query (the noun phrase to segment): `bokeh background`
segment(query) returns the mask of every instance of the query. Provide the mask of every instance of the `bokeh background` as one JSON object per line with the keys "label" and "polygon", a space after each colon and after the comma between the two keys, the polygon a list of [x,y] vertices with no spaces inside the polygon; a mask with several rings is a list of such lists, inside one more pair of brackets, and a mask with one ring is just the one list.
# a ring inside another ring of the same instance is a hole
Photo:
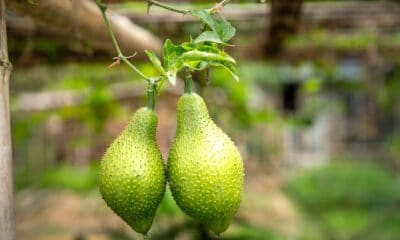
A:
{"label": "bokeh background", "polygon": [[[241,207],[230,228],[221,237],[227,240],[284,240],[288,239],[315,240],[400,240],[400,3],[396,1],[338,1],[276,0],[262,2],[242,0],[233,2],[221,11],[238,30],[227,51],[237,59],[240,82],[235,82],[225,70],[212,69],[207,77],[205,73],[195,74],[196,89],[206,100],[211,115],[216,122],[237,144],[243,157],[246,170],[245,192]],[[11,106],[17,240],[71,240],[142,239],[108,209],[98,193],[97,176],[100,159],[105,149],[124,127],[132,113],[144,103],[146,82],[122,64],[107,69],[115,53],[99,16],[93,13],[93,2],[86,0],[36,0],[32,1],[8,1],[7,17],[10,58],[14,66],[11,81]],[[115,1],[107,1],[112,10],[111,19],[118,22],[124,16],[139,27],[140,31],[128,24],[117,33],[127,56],[137,50],[138,56],[131,60],[148,75],[156,73],[142,53],[144,47],[160,50],[160,42],[169,37],[177,44],[199,34],[200,24],[193,19],[153,7],[147,16],[145,1]],[[168,193],[159,208],[150,233],[149,239],[212,239],[212,235],[200,225],[183,214]],[[156,108],[159,118],[157,139],[165,160],[175,131],[176,121],[176,102],[183,90],[181,81],[176,87],[165,86],[159,96]],[[197,0],[172,3],[183,8],[201,8],[214,6],[215,2]],[[152,32],[153,43],[145,41],[140,37]],[[123,31],[135,34],[123,35]]]}

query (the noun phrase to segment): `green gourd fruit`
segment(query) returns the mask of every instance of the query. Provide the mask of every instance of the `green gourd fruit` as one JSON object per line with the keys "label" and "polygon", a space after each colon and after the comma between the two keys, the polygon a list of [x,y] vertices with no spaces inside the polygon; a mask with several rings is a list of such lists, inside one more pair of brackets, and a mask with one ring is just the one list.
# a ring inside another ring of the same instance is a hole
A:
{"label": "green gourd fruit", "polygon": [[143,107],[136,111],[127,126],[108,148],[103,157],[101,164],[99,178],[99,187],[102,197],[110,208],[136,231],[143,234],[147,233],[151,226],[157,209],[165,193],[166,181],[166,177],[164,165],[161,154],[156,142],[156,128],[158,119],[156,113],[149,108]]}
{"label": "green gourd fruit", "polygon": [[243,179],[244,175],[243,164],[239,151],[229,137],[214,123],[210,117],[205,103],[200,96],[193,92],[183,94],[178,102],[177,111],[177,126],[176,135],[170,151],[167,166],[168,179],[173,196],[178,206],[188,215],[194,218],[204,224],[217,234],[224,232],[228,227],[233,217],[239,208],[242,196],[243,188]]}

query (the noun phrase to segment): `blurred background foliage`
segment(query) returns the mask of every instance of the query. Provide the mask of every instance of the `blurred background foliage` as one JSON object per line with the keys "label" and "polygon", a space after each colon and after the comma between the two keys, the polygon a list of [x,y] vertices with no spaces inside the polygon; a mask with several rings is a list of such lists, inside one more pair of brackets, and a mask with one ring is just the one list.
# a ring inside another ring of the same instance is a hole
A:
{"label": "blurred background foliage", "polygon": [[[277,57],[266,54],[265,42],[268,42],[268,18],[255,15],[231,20],[238,32],[233,41],[234,46],[226,49],[237,59],[240,81],[236,82],[222,68],[194,74],[197,91],[205,97],[212,117],[236,142],[245,160],[246,172],[245,195],[241,209],[231,226],[222,239],[333,239],[376,239],[395,240],[400,238],[400,107],[400,34],[398,25],[378,22],[380,17],[394,18],[388,11],[400,12],[400,4],[388,1],[304,1],[302,20],[295,34],[288,34],[282,43],[284,47]],[[100,159],[106,147],[123,128],[133,111],[144,104],[145,82],[124,65],[108,68],[112,58],[103,52],[73,51],[65,46],[65,42],[42,35],[27,38],[11,32],[9,38],[9,49],[14,66],[11,87],[12,128],[15,186],[17,198],[17,231],[21,239],[140,239],[106,207],[97,191],[97,173]],[[139,1],[110,1],[115,11],[131,16],[132,20],[161,38],[171,38],[175,42],[182,41],[199,31],[199,23],[190,21],[151,21],[166,12],[156,8],[151,9],[152,16],[145,17],[146,3]],[[161,205],[149,239],[210,239],[210,233],[200,225],[184,215],[176,205],[168,191]],[[156,110],[159,115],[158,142],[165,159],[175,128],[175,106],[183,87],[179,83],[177,87],[165,86],[159,94]],[[346,11],[334,21],[312,16],[333,6],[336,9],[360,8],[359,14],[375,9],[376,15],[366,16],[349,16]],[[243,0],[234,2],[226,9],[245,12],[269,7],[271,3]],[[145,74],[152,75],[155,71],[146,59],[134,58],[134,62]],[[196,7],[210,6],[210,2],[195,0],[175,3],[181,6]],[[392,22],[400,22],[400,13]],[[362,23],[350,24],[355,18]]]}

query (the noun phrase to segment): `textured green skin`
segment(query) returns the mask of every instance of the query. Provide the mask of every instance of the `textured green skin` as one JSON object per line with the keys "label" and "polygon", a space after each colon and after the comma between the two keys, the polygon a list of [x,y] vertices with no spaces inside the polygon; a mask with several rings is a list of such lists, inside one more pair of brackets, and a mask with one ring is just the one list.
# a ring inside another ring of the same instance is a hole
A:
{"label": "textured green skin", "polygon": [[185,213],[206,225],[217,234],[224,232],[228,227],[233,217],[239,208],[242,196],[243,188],[243,165],[240,154],[234,144],[226,134],[211,120],[206,106],[202,98],[193,92],[182,96],[178,102],[177,113],[177,132],[172,146],[170,152],[167,166],[168,178],[173,196],[178,205]]}
{"label": "textured green skin", "polygon": [[101,164],[99,178],[99,187],[101,195],[109,207],[136,231],[143,234],[147,233],[151,226],[157,209],[162,199],[165,192],[166,182],[166,177],[165,170],[161,154],[156,142],[156,135],[157,117],[154,111],[147,108],[140,108],[133,116],[124,130],[114,141],[107,150],[103,157]]}

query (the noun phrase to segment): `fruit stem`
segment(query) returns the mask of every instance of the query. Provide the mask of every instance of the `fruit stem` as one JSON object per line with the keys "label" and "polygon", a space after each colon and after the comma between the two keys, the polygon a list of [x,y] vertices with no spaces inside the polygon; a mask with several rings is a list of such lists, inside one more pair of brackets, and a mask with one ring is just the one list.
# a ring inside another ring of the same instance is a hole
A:
{"label": "fruit stem", "polygon": [[143,234],[143,240],[147,240],[147,234]]}
{"label": "fruit stem", "polygon": [[155,108],[156,89],[156,83],[154,81],[150,81],[148,82],[147,97],[147,107],[152,110],[156,109]]}
{"label": "fruit stem", "polygon": [[194,90],[193,82],[191,73],[189,68],[185,68],[184,71],[184,93],[192,93]]}

